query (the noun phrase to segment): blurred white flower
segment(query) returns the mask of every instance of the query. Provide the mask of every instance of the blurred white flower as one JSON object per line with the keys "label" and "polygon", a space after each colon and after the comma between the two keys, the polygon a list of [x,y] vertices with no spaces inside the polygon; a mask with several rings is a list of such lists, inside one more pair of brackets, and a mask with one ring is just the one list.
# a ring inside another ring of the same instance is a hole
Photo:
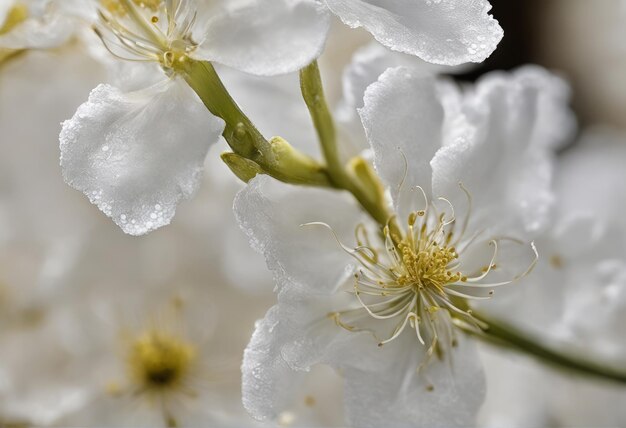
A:
{"label": "blurred white flower", "polygon": [[[552,86],[563,84],[542,70],[532,69],[487,77],[467,94],[403,67],[388,70],[367,90],[361,116],[375,156],[375,166],[390,191],[397,219],[407,223],[402,237],[386,230],[386,243],[382,243],[364,215],[346,195],[320,190],[295,188],[259,176],[237,197],[234,210],[254,246],[264,254],[277,282],[278,302],[259,323],[243,358],[243,405],[257,418],[276,418],[298,386],[297,376],[319,362],[339,369],[346,379],[345,407],[350,424],[357,426],[460,426],[470,424],[484,396],[484,379],[473,344],[454,331],[451,318],[470,324],[474,322],[465,300],[489,298],[493,288],[525,275],[535,262],[531,245],[519,245],[529,229],[536,229],[544,223],[545,204],[550,204],[550,148],[556,133],[541,128],[547,124],[538,117]],[[300,226],[312,222],[330,225],[336,238],[319,228]],[[447,197],[429,204],[435,195]],[[551,105],[565,101],[556,96]]]}
{"label": "blurred white flower", "polygon": [[[1,313],[3,326],[10,326],[12,317],[21,318],[20,312],[43,308],[55,294],[57,286],[67,272],[73,268],[78,252],[95,223],[90,205],[64,184],[59,172],[57,138],[60,121],[74,110],[76,103],[88,94],[90,89],[104,74],[102,68],[80,50],[68,47],[55,51],[30,51],[3,66],[0,87],[0,128],[3,134],[0,145],[5,154],[0,161],[0,229],[0,281],[4,296]],[[49,85],[47,79],[55,79],[55,85]],[[38,167],[32,167],[35,159]]]}
{"label": "blurred white flower", "polygon": [[[25,49],[46,49],[59,47],[70,39],[80,28],[82,24],[80,18],[82,14],[74,13],[85,9],[77,9],[77,0],[3,0],[0,4],[0,49],[20,50]],[[89,4],[89,0],[82,2]]]}
{"label": "blurred white flower", "polygon": [[[294,71],[306,65],[318,56],[324,44],[329,23],[326,15],[315,5],[302,1],[274,0],[268,1],[219,3],[218,14],[214,8],[189,0],[178,0],[150,3],[123,0],[119,2],[107,2],[100,11],[102,24],[98,31],[109,50],[118,56],[134,61],[155,63],[153,72],[161,73],[156,65],[161,67],[166,80],[138,91],[127,93],[108,85],[99,85],[70,120],[65,122],[60,136],[61,156],[64,177],[71,186],[81,191],[128,234],[141,235],[169,223],[180,200],[191,196],[198,186],[204,159],[210,146],[218,141],[224,126],[223,120],[211,115],[179,74],[181,64],[190,58],[215,61],[255,74],[270,75]],[[148,69],[146,79],[151,79]]]}
{"label": "blurred white flower", "polygon": [[[626,171],[623,166],[626,159],[625,137],[616,131],[604,128],[594,128],[585,132],[576,145],[564,152],[558,160],[555,181],[555,208],[545,233],[535,242],[542,256],[533,274],[514,287],[503,291],[499,299],[481,308],[486,312],[497,315],[530,333],[550,346],[566,350],[568,354],[589,360],[606,367],[624,368],[626,345],[623,332],[626,303],[626,229],[621,214],[626,194]],[[626,393],[621,385],[589,378],[574,378],[567,372],[559,374],[542,367],[529,367],[523,376],[510,379],[510,364],[501,363],[500,372],[507,373],[506,378],[495,371],[488,386],[502,392],[514,389],[515,399],[508,394],[493,395],[493,403],[483,413],[482,419],[489,426],[498,426],[525,427],[531,425],[577,426],[619,426],[626,416],[622,405]],[[533,412],[518,412],[520,401],[533,408]]]}
{"label": "blurred white flower", "polygon": [[390,0],[383,2],[368,0],[323,0],[329,8],[334,13],[347,25],[353,28],[362,27],[371,33],[379,42],[395,51],[415,55],[431,63],[450,65],[455,65],[467,62],[481,62],[493,52],[503,35],[502,29],[489,13],[491,6],[487,0],[420,0],[416,1]]}

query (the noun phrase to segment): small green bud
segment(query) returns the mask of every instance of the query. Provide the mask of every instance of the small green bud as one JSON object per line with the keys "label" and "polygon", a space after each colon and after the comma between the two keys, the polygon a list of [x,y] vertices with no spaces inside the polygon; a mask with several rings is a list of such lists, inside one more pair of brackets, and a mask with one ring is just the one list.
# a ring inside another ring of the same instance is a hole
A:
{"label": "small green bud", "polygon": [[323,171],[323,167],[313,158],[297,150],[281,137],[274,137],[270,139],[269,144],[272,154],[272,161],[267,165],[263,164],[269,173],[283,181],[298,184],[302,184],[319,185],[328,183],[328,179]]}
{"label": "small green bud", "polygon": [[380,201],[383,199],[384,189],[371,165],[361,157],[358,156],[351,159],[348,164],[348,170],[357,180],[361,188],[366,191],[371,199],[375,201]]}
{"label": "small green bud", "polygon": [[220,157],[233,173],[240,179],[246,183],[252,179],[258,174],[263,174],[264,172],[262,168],[256,163],[250,160],[231,152],[223,152]]}

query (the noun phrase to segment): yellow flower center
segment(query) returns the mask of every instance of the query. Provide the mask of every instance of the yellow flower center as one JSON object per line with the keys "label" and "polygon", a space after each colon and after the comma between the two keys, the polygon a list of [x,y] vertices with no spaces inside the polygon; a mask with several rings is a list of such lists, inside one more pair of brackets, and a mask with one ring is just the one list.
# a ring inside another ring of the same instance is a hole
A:
{"label": "yellow flower center", "polygon": [[[404,231],[399,227],[384,227],[382,243],[370,238],[367,228],[361,224],[355,231],[357,246],[352,250],[342,245],[357,261],[360,267],[354,275],[355,279],[351,292],[356,298],[358,306],[329,314],[337,325],[350,331],[367,331],[373,333],[380,347],[394,340],[409,326],[415,333],[419,342],[428,346],[426,362],[434,352],[441,353],[440,344],[442,340],[452,347],[456,341],[450,322],[454,321],[481,327],[480,321],[473,317],[467,301],[489,299],[494,293],[493,288],[510,283],[528,274],[534,266],[538,258],[534,244],[530,244],[534,258],[522,273],[503,280],[492,280],[500,243],[505,242],[517,245],[524,243],[512,238],[502,237],[490,239],[484,236],[484,230],[465,238],[471,214],[472,200],[468,191],[461,185],[468,199],[468,208],[463,221],[457,222],[452,204],[446,198],[439,198],[447,207],[436,206],[429,201],[424,191],[420,188],[424,201],[425,209],[410,213]],[[466,255],[477,247],[490,245],[491,254],[481,267],[473,267]],[[384,333],[387,338],[379,338],[378,334],[390,327],[392,331]],[[372,324],[372,319],[387,321]]]}
{"label": "yellow flower center", "polygon": [[95,25],[94,30],[111,54],[121,59],[133,61],[153,61],[159,63],[168,76],[185,69],[189,60],[189,55],[196,50],[197,45],[192,39],[191,33],[197,18],[197,11],[183,0],[179,3],[156,0],[100,0],[100,25]]}
{"label": "yellow flower center", "polygon": [[132,379],[143,391],[162,392],[175,389],[183,385],[195,360],[196,354],[195,348],[183,339],[164,333],[156,331],[150,331],[141,335],[132,343],[128,359],[130,374]]}
{"label": "yellow flower center", "polygon": [[417,241],[405,238],[398,246],[404,271],[397,279],[398,284],[402,286],[409,284],[413,286],[416,291],[426,288],[430,288],[439,292],[443,292],[446,285],[457,282],[462,279],[462,275],[458,272],[454,272],[448,268],[454,261],[458,259],[458,255],[454,247],[440,246],[439,244],[430,242],[425,228],[420,235]]}

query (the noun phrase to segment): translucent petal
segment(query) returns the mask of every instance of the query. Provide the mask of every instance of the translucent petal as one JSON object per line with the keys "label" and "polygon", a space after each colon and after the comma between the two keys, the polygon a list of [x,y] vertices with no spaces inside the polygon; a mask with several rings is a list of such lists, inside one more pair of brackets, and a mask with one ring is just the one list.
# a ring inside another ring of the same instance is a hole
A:
{"label": "translucent petal", "polygon": [[418,344],[405,342],[401,344],[392,343],[388,346],[404,346],[395,356],[395,364],[383,371],[346,370],[344,374],[345,378],[345,402],[348,421],[351,426],[366,427],[466,427],[475,425],[475,417],[485,397],[485,378],[474,342],[461,335],[457,338],[458,346],[452,348],[444,347],[444,360],[434,358],[418,374],[417,369],[423,360],[424,350]]}
{"label": "translucent petal", "polygon": [[467,62],[481,62],[492,53],[503,36],[503,32],[497,21],[488,13],[492,6],[485,0],[388,0],[383,2],[378,0],[325,0],[330,9],[341,18],[343,22],[353,28],[362,27],[371,33],[382,44],[394,50],[418,56],[426,61],[439,64],[455,65]]}
{"label": "translucent petal", "polygon": [[350,332],[338,326],[328,314],[333,310],[333,304],[342,304],[336,301],[351,296],[346,293],[336,293],[328,291],[313,295],[289,283],[279,292],[279,304],[270,309],[263,320],[258,322],[251,341],[244,354],[244,361],[242,366],[243,380],[243,400],[245,408],[257,419],[273,419],[292,404],[295,394],[300,388],[303,372],[308,372],[314,365],[327,364],[337,369],[354,368],[361,370],[385,370],[395,363],[393,349],[380,349],[373,336],[366,332]]}
{"label": "translucent petal", "polygon": [[430,195],[431,171],[429,161],[442,144],[442,129],[444,121],[444,111],[437,92],[436,81],[431,77],[426,77],[406,68],[399,67],[387,70],[378,80],[367,89],[364,100],[364,106],[359,112],[369,141],[374,151],[376,169],[384,182],[390,189],[399,215],[403,218],[405,213],[398,207],[411,199],[421,204],[420,195],[410,190],[416,186],[421,186]]}
{"label": "translucent petal", "polygon": [[264,254],[269,267],[273,272],[279,287],[290,284],[312,293],[320,293],[335,289],[342,279],[353,260],[341,247],[327,228],[317,225],[303,226],[303,224],[313,222],[324,222],[331,226],[340,240],[347,245],[354,245],[354,231],[358,223],[366,217],[345,193],[287,185],[279,182],[267,176],[262,175],[255,178],[237,195],[234,205],[235,213],[241,227],[250,239],[252,245],[260,252]]}
{"label": "translucent petal", "polygon": [[459,207],[466,207],[466,197],[459,189],[459,181],[472,193],[474,208],[473,217],[478,227],[493,227],[495,218],[508,236],[515,230],[538,231],[547,221],[553,199],[551,187],[553,166],[552,149],[571,136],[572,126],[563,126],[561,118],[571,116],[566,97],[555,86],[562,87],[563,81],[543,70],[536,68],[522,68],[510,74],[493,73],[480,80],[475,88],[462,97],[462,111],[466,121],[476,127],[476,133],[471,138],[461,139],[441,149],[431,162],[433,173],[433,189],[436,194],[444,195]]}
{"label": "translucent petal", "polygon": [[280,355],[281,351],[282,337],[273,332],[280,321],[278,317],[278,307],[276,306],[270,309],[263,320],[258,321],[250,342],[244,352],[242,367],[242,399],[244,407],[255,418],[261,420],[276,419],[279,413],[290,405],[292,396],[297,392],[304,373],[292,370]]}
{"label": "translucent petal", "polygon": [[357,109],[363,107],[363,97],[368,86],[376,81],[380,75],[389,68],[403,66],[411,69],[415,75],[431,76],[442,73],[451,73],[468,67],[454,67],[433,65],[413,56],[391,51],[373,40],[372,42],[358,50],[354,55],[350,64],[344,71],[342,80],[343,84],[343,96],[336,113],[337,120],[344,132],[342,136],[343,140],[349,139],[354,147],[361,150],[367,148],[367,142]]}
{"label": "translucent petal", "polygon": [[196,57],[217,62],[253,74],[266,76],[286,73],[298,70],[307,65],[321,54],[325,43],[330,23],[328,13],[318,4],[309,0],[261,0],[243,7],[235,8],[215,17],[208,23],[205,37],[196,52]]}
{"label": "translucent petal", "polygon": [[558,202],[557,209],[560,216],[564,216],[570,213],[585,213],[594,217],[598,220],[615,222],[626,227],[626,220],[623,214],[626,209],[626,170],[624,166],[626,159],[626,137],[616,130],[605,128],[591,128],[585,132],[577,144],[565,153],[559,160],[559,167],[555,179],[555,187],[557,192]]}
{"label": "translucent petal", "polygon": [[223,121],[209,114],[193,92],[182,81],[174,80],[138,92],[124,93],[109,85],[101,85],[92,91],[87,102],[80,106],[73,118],[64,122],[60,137],[61,164],[65,181],[84,194],[128,234],[141,235],[169,223],[174,215],[177,204],[183,199],[191,196],[199,184],[204,159],[210,146],[217,141],[223,129]]}
{"label": "translucent petal", "polygon": [[57,7],[47,7],[41,16],[35,15],[30,16],[7,33],[0,36],[0,48],[15,49],[46,49],[60,46],[68,40],[77,27],[77,20],[72,16],[66,13],[61,13]]}

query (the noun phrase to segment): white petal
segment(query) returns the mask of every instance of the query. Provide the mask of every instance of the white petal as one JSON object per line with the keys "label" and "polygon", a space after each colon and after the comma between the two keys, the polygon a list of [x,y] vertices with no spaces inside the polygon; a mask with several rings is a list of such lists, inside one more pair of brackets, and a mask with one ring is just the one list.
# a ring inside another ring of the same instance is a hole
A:
{"label": "white petal", "polygon": [[347,245],[354,246],[354,231],[358,223],[365,220],[364,215],[352,201],[348,195],[341,192],[294,186],[283,184],[265,175],[261,175],[252,180],[237,196],[234,204],[235,214],[242,228],[250,239],[252,245],[260,252],[264,254],[269,267],[273,272],[280,288],[289,283],[313,293],[327,292],[334,289],[345,276],[346,271],[353,260],[341,247],[327,228],[315,225],[307,226],[301,225],[312,222],[323,222],[331,226],[341,241]]}
{"label": "white petal", "polygon": [[433,76],[439,73],[454,72],[462,67],[437,66],[423,61],[417,57],[391,51],[373,40],[372,42],[358,50],[354,55],[350,64],[344,71],[342,80],[343,84],[343,97],[337,110],[336,117],[338,122],[345,132],[343,139],[349,138],[354,147],[361,150],[368,146],[361,122],[356,109],[363,107],[363,97],[368,86],[376,81],[381,74],[389,68],[404,66],[411,69],[415,75]]}
{"label": "white petal", "polygon": [[442,1],[420,0],[413,1],[401,0],[388,0],[384,2],[369,0],[325,0],[330,9],[341,18],[343,22],[353,28],[363,27],[368,31],[382,44],[394,50],[418,56],[426,61],[439,64],[454,65],[469,62],[481,62],[493,52],[503,35],[502,29],[488,12],[492,8],[487,0],[446,0]]}
{"label": "white petal", "polygon": [[216,16],[208,23],[206,37],[196,53],[199,58],[217,62],[256,75],[275,75],[295,71],[307,65],[319,56],[323,49],[329,28],[329,16],[320,5],[309,0],[261,0],[254,3],[228,11],[221,15]]}
{"label": "white petal", "polygon": [[209,114],[193,92],[180,80],[158,84],[142,91],[125,94],[108,85],[101,85],[92,91],[88,101],[80,106],[73,118],[64,122],[60,137],[61,164],[66,182],[84,194],[128,234],[141,235],[169,223],[180,200],[191,196],[199,184],[204,159],[210,146],[217,141],[223,129],[223,121]]}
{"label": "white petal", "polygon": [[61,45],[67,41],[77,27],[77,20],[72,16],[61,12],[55,7],[48,7],[41,16],[34,15],[29,17],[10,31],[0,37],[0,47],[10,49],[45,49],[57,47]]}
{"label": "white petal", "polygon": [[244,352],[242,367],[242,399],[244,407],[255,418],[261,420],[276,419],[279,413],[288,407],[291,403],[291,397],[297,392],[304,373],[292,370],[280,355],[281,338],[273,334],[273,330],[280,321],[277,317],[278,307],[276,306],[270,309],[263,320],[258,321],[250,342]]}
{"label": "white petal", "polygon": [[552,173],[552,149],[570,136],[572,128],[563,125],[559,118],[571,115],[568,106],[560,91],[553,90],[555,84],[559,86],[564,85],[559,79],[540,69],[533,68],[519,70],[511,74],[493,73],[481,80],[473,91],[465,96],[462,109],[467,121],[476,127],[476,134],[470,138],[459,140],[441,149],[432,160],[434,193],[452,200],[456,207],[466,206],[466,198],[459,188],[459,181],[472,193],[474,208],[473,219],[484,226],[492,226],[495,220],[508,229],[520,227],[532,231],[538,230],[546,223],[553,198],[551,189]]}
{"label": "white petal", "polygon": [[420,196],[410,190],[415,186],[421,186],[430,195],[431,171],[429,161],[442,144],[442,129],[444,121],[444,110],[438,96],[435,79],[422,76],[408,69],[400,67],[387,70],[378,80],[367,89],[364,99],[364,107],[359,111],[369,142],[373,148],[376,168],[382,180],[390,189],[398,214],[404,217],[404,210],[399,208],[408,199],[418,200]]}
{"label": "white petal", "polygon": [[278,414],[293,404],[294,395],[302,379],[301,373],[309,371],[315,364],[328,364],[337,369],[354,368],[361,370],[385,370],[395,363],[392,350],[379,348],[373,336],[365,332],[350,332],[338,326],[328,314],[333,311],[334,304],[342,304],[336,300],[353,299],[346,293],[328,291],[312,295],[292,284],[287,284],[279,294],[279,304],[270,309],[263,320],[258,323],[253,337],[244,354],[244,361],[242,366],[243,380],[243,399],[245,408],[257,419],[275,419]]}
{"label": "white petal", "polygon": [[[457,347],[445,351],[448,355],[442,361],[434,357],[421,373],[417,373],[417,368],[422,361],[424,351],[416,341],[396,344],[392,342],[389,346],[404,346],[402,352],[397,355],[395,363],[388,370],[373,372],[354,370],[345,370],[345,397],[347,417],[351,426],[366,427],[466,427],[475,425],[475,417],[485,397],[485,380],[474,342],[460,335]],[[428,385],[433,385],[433,390],[429,391]]]}
{"label": "white petal", "polygon": [[343,87],[344,103],[354,108],[359,108],[363,106],[363,96],[368,86],[376,81],[380,75],[389,68],[402,67],[411,68],[414,75],[432,76],[442,73],[452,72],[460,67],[441,66],[425,62],[416,57],[392,51],[373,41],[356,51],[349,65],[345,70],[342,77]]}
{"label": "white petal", "polygon": [[594,128],[585,132],[578,143],[563,155],[559,160],[559,167],[555,180],[555,184],[558,200],[558,208],[560,217],[572,212],[589,214],[599,220],[615,222],[626,227],[626,220],[623,214],[626,209],[626,170],[624,166],[626,159],[626,137],[615,130],[604,128]]}

